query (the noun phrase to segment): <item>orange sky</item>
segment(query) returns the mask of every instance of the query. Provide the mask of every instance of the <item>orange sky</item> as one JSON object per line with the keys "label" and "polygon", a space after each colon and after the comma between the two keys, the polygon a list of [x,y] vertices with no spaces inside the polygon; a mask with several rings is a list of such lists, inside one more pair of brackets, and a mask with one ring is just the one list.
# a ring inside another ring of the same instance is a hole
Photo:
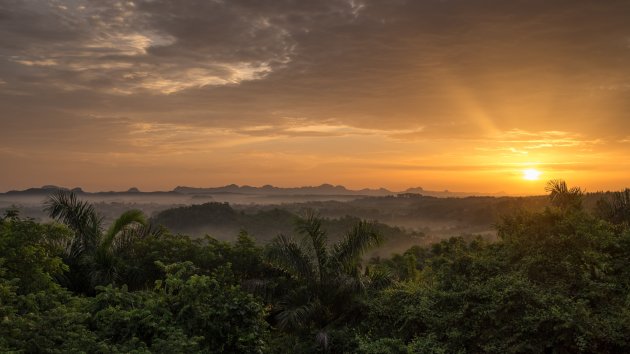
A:
{"label": "orange sky", "polygon": [[[258,2],[245,1],[215,2],[177,1],[50,1],[0,4],[0,156],[0,191],[52,184],[89,190],[120,190],[135,186],[143,190],[168,190],[178,185],[205,186],[236,184],[289,186],[341,184],[350,188],[381,187],[397,190],[418,186],[428,189],[487,193],[542,194],[546,179],[562,178],[589,191],[630,187],[630,38],[629,3],[625,1],[511,1],[469,0],[397,2],[333,0]],[[525,181],[522,170],[534,168],[541,172],[539,181]]]}

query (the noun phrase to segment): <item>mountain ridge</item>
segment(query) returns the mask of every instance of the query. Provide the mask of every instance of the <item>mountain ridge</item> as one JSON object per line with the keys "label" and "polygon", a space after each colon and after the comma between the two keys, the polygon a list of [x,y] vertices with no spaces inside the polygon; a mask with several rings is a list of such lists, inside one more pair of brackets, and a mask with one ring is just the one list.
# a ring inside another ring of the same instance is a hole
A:
{"label": "mountain ridge", "polygon": [[401,191],[393,191],[382,187],[377,189],[365,188],[357,190],[353,190],[341,185],[324,183],[318,186],[284,187],[279,187],[267,184],[259,187],[247,185],[232,184],[216,187],[202,187],[178,186],[169,191],[140,191],[137,187],[132,187],[124,191],[106,191],[88,192],[79,187],[70,188],[53,185],[45,185],[41,187],[33,187],[22,190],[11,190],[0,194],[9,195],[30,195],[51,194],[58,190],[72,191],[78,194],[101,195],[150,194],[160,194],[201,195],[224,194],[263,195],[313,195],[376,196],[417,195],[445,197],[488,196],[506,196],[507,194],[502,192],[494,193],[454,192],[448,190],[440,191],[432,191],[419,187],[411,187]]}

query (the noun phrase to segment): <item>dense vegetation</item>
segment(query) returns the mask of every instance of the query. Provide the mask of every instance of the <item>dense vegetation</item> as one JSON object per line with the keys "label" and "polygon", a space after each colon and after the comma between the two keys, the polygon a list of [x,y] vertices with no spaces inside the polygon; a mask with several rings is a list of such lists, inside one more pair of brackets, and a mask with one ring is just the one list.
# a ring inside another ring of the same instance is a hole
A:
{"label": "dense vegetation", "polygon": [[548,205],[548,199],[540,197],[488,197],[442,198],[409,194],[397,196],[360,198],[352,201],[321,201],[275,205],[251,205],[234,207],[226,203],[213,202],[172,208],[158,212],[153,218],[156,223],[167,226],[172,231],[190,234],[209,233],[229,240],[241,229],[247,230],[258,240],[265,242],[273,238],[279,232],[291,232],[294,227],[296,216],[303,214],[304,210],[317,210],[322,217],[326,228],[333,238],[339,238],[348,227],[356,222],[357,218],[384,221],[380,226],[388,237],[409,238],[402,229],[387,225],[402,225],[412,229],[427,230],[437,228],[448,228],[454,231],[487,230],[502,216],[521,210],[541,210]]}
{"label": "dense vegetation", "polygon": [[542,211],[519,210],[505,216],[497,226],[497,242],[457,237],[426,247],[416,246],[390,257],[363,259],[366,252],[385,241],[378,223],[353,220],[344,236],[329,239],[324,221],[311,213],[296,222],[293,230],[261,247],[243,231],[232,244],[207,237],[193,239],[150,224],[138,210],[125,212],[107,228],[91,205],[77,199],[72,193],[61,192],[48,199],[46,209],[55,222],[42,224],[8,209],[0,221],[0,352],[22,352],[307,353],[472,353],[591,352],[614,353],[630,351],[630,206],[630,190],[606,194],[591,212],[584,209],[583,191],[556,180],[549,185],[549,206]]}
{"label": "dense vegetation", "polygon": [[[316,209],[310,208],[302,208],[291,211],[276,206],[261,208],[249,207],[245,210],[237,210],[227,203],[211,202],[207,203],[172,208],[159,212],[152,218],[151,222],[165,227],[172,232],[181,233],[193,236],[208,234],[215,238],[226,241],[233,240],[241,231],[245,231],[261,244],[266,244],[279,234],[289,234],[293,232],[302,215],[306,214]],[[411,231],[381,223],[374,223],[374,227],[383,235],[384,242],[382,247],[386,249],[406,249],[408,245],[417,243],[425,236],[422,232]],[[336,242],[342,239],[347,231],[362,220],[358,217],[343,214],[343,216],[329,217],[319,217],[320,221],[331,241]]]}

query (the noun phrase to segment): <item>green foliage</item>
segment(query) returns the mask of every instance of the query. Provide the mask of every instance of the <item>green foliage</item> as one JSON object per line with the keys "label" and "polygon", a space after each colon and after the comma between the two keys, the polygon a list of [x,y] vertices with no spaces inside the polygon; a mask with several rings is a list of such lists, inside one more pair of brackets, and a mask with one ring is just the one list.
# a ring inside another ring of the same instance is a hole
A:
{"label": "green foliage", "polygon": [[40,290],[45,290],[51,287],[53,277],[60,275],[68,268],[58,256],[65,242],[70,239],[71,233],[67,228],[56,224],[40,224],[30,220],[23,220],[16,216],[14,217],[0,220],[0,259],[4,263],[5,275],[8,279],[16,279],[17,293],[24,294]]}
{"label": "green foliage", "polygon": [[569,188],[564,180],[552,180],[547,183],[545,190],[550,193],[549,196],[552,205],[562,210],[577,210],[582,208],[583,192],[580,187],[575,187]]}
{"label": "green foliage", "polygon": [[90,206],[69,195],[58,195],[49,202],[50,214],[67,225],[38,223],[10,210],[0,221],[0,352],[85,353],[507,353],[617,353],[630,352],[630,227],[624,218],[627,191],[610,196],[594,216],[581,209],[582,190],[567,188],[565,182],[556,182],[551,193],[552,206],[541,212],[521,211],[508,214],[497,225],[498,239],[495,243],[471,236],[451,238],[427,247],[415,246],[402,253],[364,263],[361,257],[383,239],[377,223],[356,221],[338,241],[330,245],[325,221],[310,213],[296,225],[299,238],[279,236],[263,250],[244,230],[232,244],[209,237],[195,239],[150,227],[136,210],[124,213],[106,232]]}
{"label": "green foliage", "polygon": [[[298,222],[297,230],[302,238],[299,242],[289,237],[281,235],[270,244],[267,250],[267,260],[272,266],[288,275],[292,281],[284,291],[283,295],[273,304],[274,323],[279,329],[305,337],[315,338],[321,348],[328,351],[330,342],[337,341],[331,335],[330,326],[350,312],[354,298],[363,291],[368,278],[360,273],[360,263],[362,254],[383,240],[374,223],[360,222],[350,229],[344,239],[329,248],[326,233],[321,229],[322,221],[313,213],[308,213],[306,217]],[[317,332],[313,337],[313,330]]]}
{"label": "green foliage", "polygon": [[4,352],[13,351],[48,353],[87,352],[94,352],[97,347],[97,341],[95,336],[89,329],[87,323],[90,316],[86,308],[86,301],[73,297],[66,291],[56,288],[45,291],[39,291],[25,295],[5,294],[2,305],[8,309],[0,324],[0,350]]}
{"label": "green foliage", "polygon": [[418,246],[413,246],[402,254],[393,253],[390,258],[384,259],[377,257],[371,259],[369,271],[372,275],[386,276],[397,281],[408,281],[419,280],[421,273],[420,272],[429,253],[428,249]]}
{"label": "green foliage", "polygon": [[166,264],[190,261],[198,268],[200,273],[207,274],[218,267],[230,264],[235,277],[242,283],[252,279],[260,279],[267,268],[263,263],[262,256],[262,248],[256,245],[253,239],[245,232],[240,233],[235,243],[222,242],[208,236],[194,239],[183,235],[174,235],[167,232],[161,232],[159,236],[137,239],[120,251],[119,256],[124,262],[125,267],[122,272],[125,276],[120,283],[128,285],[131,290],[150,288],[153,283],[164,275],[163,269],[155,265],[158,261]]}
{"label": "green foliage", "polygon": [[264,320],[264,311],[261,305],[255,301],[252,295],[244,293],[235,282],[229,268],[219,268],[213,277],[194,275],[187,279],[183,279],[169,273],[167,268],[167,277],[163,293],[168,295],[167,300],[174,304],[179,304],[180,308],[172,307],[176,309],[177,318],[188,333],[204,337],[202,343],[218,352],[232,352],[249,353],[260,352],[263,347],[263,341],[267,326]]}
{"label": "green foliage", "polygon": [[[59,257],[76,234],[60,224],[41,224],[13,215],[0,220],[0,352],[28,352],[57,353],[68,352],[107,353],[192,352],[221,353],[225,352],[260,353],[264,350],[268,331],[264,307],[257,299],[240,288],[239,283],[244,274],[256,274],[250,267],[256,267],[261,260],[261,251],[246,234],[242,234],[235,246],[210,239],[205,243],[174,237],[169,240],[179,240],[180,249],[194,251],[190,254],[206,269],[199,269],[189,262],[165,266],[158,262],[157,282],[153,289],[130,292],[126,286],[117,287],[112,284],[99,288],[95,298],[77,297],[55,282],[57,276],[64,272],[72,272]],[[125,250],[140,250],[158,239],[153,237],[134,239]],[[231,270],[230,260],[235,260],[239,268],[238,275]],[[177,254],[174,258],[186,257],[186,254]],[[158,247],[164,243],[152,245]]]}
{"label": "green foliage", "polygon": [[224,224],[238,221],[239,214],[227,203],[210,202],[198,205],[193,205],[177,208],[168,209],[157,214],[155,218],[155,222],[168,227],[174,230],[189,230],[194,229],[209,223],[219,223]]}
{"label": "green foliage", "polygon": [[103,344],[110,350],[119,352],[131,350],[143,350],[159,349],[159,347],[152,348],[154,340],[160,338],[168,342],[168,336],[180,337],[182,349],[186,347],[193,347],[197,344],[194,338],[190,339],[183,335],[182,330],[173,324],[173,316],[159,294],[146,291],[128,292],[126,287],[120,288],[114,288],[110,285],[106,287],[99,287],[99,292],[93,302],[91,310],[94,315],[92,321],[92,326],[99,337],[105,339]]}
{"label": "green foliage", "polygon": [[630,224],[630,189],[626,188],[624,191],[612,192],[606,197],[601,198],[597,203],[596,214],[603,219],[604,219],[616,224],[621,224],[625,223],[626,225]]}
{"label": "green foliage", "polygon": [[15,215],[0,221],[0,351],[5,352],[17,351],[51,353],[76,352],[91,352],[95,348],[96,342],[95,336],[88,330],[87,323],[89,315],[86,309],[86,301],[75,297],[55,283],[53,277],[62,273],[67,268],[56,255],[60,251],[59,246],[72,235],[67,228],[53,224],[39,224],[31,220],[23,220]]}
{"label": "green foliage", "polygon": [[358,348],[357,353],[366,354],[408,354],[408,349],[404,342],[398,339],[388,338],[381,338],[374,340],[364,340],[360,341]]}
{"label": "green foliage", "polygon": [[100,293],[96,296],[92,310],[94,314],[94,326],[99,337],[108,339],[106,344],[115,350],[123,351],[132,348],[154,352],[192,352],[199,351],[217,353],[232,352],[237,353],[258,353],[263,351],[267,329],[263,307],[250,295],[242,291],[235,281],[229,268],[220,268],[210,276],[195,274],[196,270],[191,262],[163,266],[167,277],[162,281],[158,281],[154,290],[130,292],[126,288],[100,287]]}
{"label": "green foliage", "polygon": [[147,223],[142,212],[135,210],[125,211],[111,226],[107,232],[103,233],[103,218],[98,215],[92,205],[77,198],[75,193],[61,190],[47,198],[45,210],[50,217],[65,224],[74,232],[74,236],[70,239],[64,250],[63,255],[64,262],[69,265],[70,271],[63,279],[63,284],[71,290],[87,294],[93,294],[95,286],[118,282],[126,276],[120,268],[124,268],[124,261],[120,259],[120,254],[129,243],[130,239],[147,237]]}
{"label": "green foliage", "polygon": [[69,227],[75,234],[67,252],[69,258],[77,259],[85,253],[92,252],[97,246],[102,230],[102,218],[98,216],[93,206],[87,202],[79,200],[75,193],[59,190],[58,192],[48,197],[45,203],[45,210],[50,217],[63,223]]}
{"label": "green foliage", "polygon": [[401,284],[380,292],[367,301],[368,316],[361,327],[374,338],[390,337],[401,340],[416,352],[431,352],[435,347],[444,352],[482,352],[505,353],[552,352],[624,352],[630,344],[624,336],[630,325],[628,314],[629,273],[625,270],[630,262],[627,246],[630,241],[630,232],[618,229],[581,211],[557,208],[540,213],[522,213],[506,218],[498,227],[500,242],[489,244],[479,241],[468,243],[461,239],[452,239],[433,246],[421,269],[420,280]]}
{"label": "green foliage", "polygon": [[[240,231],[244,231],[255,238],[257,242],[264,244],[270,242],[279,234],[288,235],[295,231],[295,227],[305,209],[302,204],[284,205],[282,209],[277,207],[253,206],[243,207],[239,210],[226,203],[215,202],[174,208],[160,212],[152,218],[152,223],[166,227],[173,232],[199,236],[208,234],[218,239],[232,241]],[[362,220],[362,218],[347,215],[348,211],[341,211],[333,217],[320,218],[320,228],[326,231],[328,241],[333,243],[342,240],[345,236],[348,230]],[[386,240],[383,246],[391,247],[400,244],[408,245],[424,235],[421,233],[408,231],[381,223],[373,223]],[[314,205],[319,207],[321,205],[316,203]]]}

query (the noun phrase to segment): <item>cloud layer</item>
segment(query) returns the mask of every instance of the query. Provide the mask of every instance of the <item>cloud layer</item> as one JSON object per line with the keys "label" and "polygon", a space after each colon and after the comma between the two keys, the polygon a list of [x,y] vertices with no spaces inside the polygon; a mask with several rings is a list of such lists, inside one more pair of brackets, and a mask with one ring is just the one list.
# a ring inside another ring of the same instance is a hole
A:
{"label": "cloud layer", "polygon": [[[421,0],[206,1],[147,0],[129,1],[67,0],[4,0],[0,6],[0,161],[16,173],[0,183],[0,189],[63,181],[70,174],[73,183],[105,188],[131,184],[164,189],[174,184],[265,183],[293,185],[327,182],[352,184],[359,187],[424,185],[454,189],[472,188],[491,191],[518,187],[512,176],[520,167],[537,165],[550,172],[588,184],[619,188],[627,172],[630,99],[630,5],[627,1]],[[506,177],[505,187],[489,185],[485,179]],[[168,167],[174,166],[188,174],[179,177]]]}

